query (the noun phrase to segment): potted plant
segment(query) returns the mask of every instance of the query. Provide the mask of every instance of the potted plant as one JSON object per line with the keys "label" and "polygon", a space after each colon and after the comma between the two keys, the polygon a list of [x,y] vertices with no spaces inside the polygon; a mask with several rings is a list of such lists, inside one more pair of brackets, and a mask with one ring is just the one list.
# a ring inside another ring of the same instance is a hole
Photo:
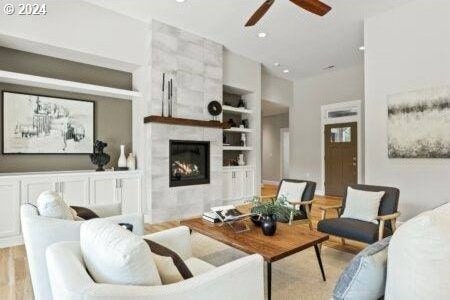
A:
{"label": "potted plant", "polygon": [[290,205],[285,196],[280,196],[277,198],[273,198],[268,201],[264,201],[259,197],[255,197],[252,202],[253,207],[250,211],[256,215],[252,219],[256,226],[260,224],[264,235],[271,236],[275,234],[276,230],[276,224],[277,220],[288,222],[292,217],[300,214],[300,211],[295,209],[294,207]]}

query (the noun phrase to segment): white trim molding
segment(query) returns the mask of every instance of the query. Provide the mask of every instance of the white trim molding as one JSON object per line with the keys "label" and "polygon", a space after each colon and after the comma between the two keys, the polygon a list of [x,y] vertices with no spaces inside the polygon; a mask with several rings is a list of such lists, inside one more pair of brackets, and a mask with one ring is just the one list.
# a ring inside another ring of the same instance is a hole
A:
{"label": "white trim molding", "polygon": [[[343,102],[327,105],[321,106],[321,125],[320,129],[321,143],[321,181],[319,184],[318,188],[320,188],[323,195],[325,195],[325,160],[324,129],[325,125],[332,124],[337,124],[355,122],[357,123],[357,161],[358,183],[362,183],[362,165],[363,161],[362,148],[362,125],[363,127],[362,118],[362,100],[356,100],[354,101]],[[352,116],[331,118],[328,117],[328,112],[333,111],[346,110],[344,109],[351,109],[355,111],[356,115]]]}

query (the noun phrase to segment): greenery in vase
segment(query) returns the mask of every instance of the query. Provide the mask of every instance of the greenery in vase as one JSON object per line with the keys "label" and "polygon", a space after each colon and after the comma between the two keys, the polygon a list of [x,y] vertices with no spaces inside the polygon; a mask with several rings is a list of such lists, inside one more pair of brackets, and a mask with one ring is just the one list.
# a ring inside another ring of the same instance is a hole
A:
{"label": "greenery in vase", "polygon": [[289,221],[292,213],[292,217],[296,216],[301,214],[301,212],[293,207],[289,202],[285,196],[280,196],[277,198],[272,198],[268,201],[264,201],[259,197],[255,197],[251,202],[253,207],[251,211],[256,214],[263,216],[276,215],[277,220],[284,221]]}

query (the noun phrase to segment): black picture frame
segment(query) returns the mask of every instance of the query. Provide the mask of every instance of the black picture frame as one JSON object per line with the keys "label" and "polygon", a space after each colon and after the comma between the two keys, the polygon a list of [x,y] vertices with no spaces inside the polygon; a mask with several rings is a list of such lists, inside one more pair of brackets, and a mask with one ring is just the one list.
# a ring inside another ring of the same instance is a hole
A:
{"label": "black picture frame", "polygon": [[[12,90],[1,90],[1,108],[2,120],[1,143],[1,151],[2,155],[71,155],[88,155],[94,153],[94,142],[97,136],[96,115],[96,105],[95,101],[82,99],[79,99],[41,94],[19,92]],[[93,133],[92,141],[93,139],[92,147],[90,152],[7,152],[5,148],[5,135],[6,121],[5,116],[7,112],[5,110],[5,93],[34,96],[44,97],[49,98],[66,101],[75,101],[92,104],[92,135]]]}

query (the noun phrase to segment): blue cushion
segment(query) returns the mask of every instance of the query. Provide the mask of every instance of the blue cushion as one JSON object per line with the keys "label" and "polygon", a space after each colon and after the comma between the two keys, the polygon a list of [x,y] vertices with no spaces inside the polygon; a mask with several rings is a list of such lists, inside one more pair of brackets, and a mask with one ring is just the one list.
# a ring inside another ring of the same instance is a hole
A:
{"label": "blue cushion", "polygon": [[336,300],[358,300],[362,299],[369,300],[376,300],[383,297],[385,289],[387,262],[387,251],[390,240],[390,236],[380,241],[369,246],[358,254],[353,259],[341,275],[334,289],[333,298]]}

